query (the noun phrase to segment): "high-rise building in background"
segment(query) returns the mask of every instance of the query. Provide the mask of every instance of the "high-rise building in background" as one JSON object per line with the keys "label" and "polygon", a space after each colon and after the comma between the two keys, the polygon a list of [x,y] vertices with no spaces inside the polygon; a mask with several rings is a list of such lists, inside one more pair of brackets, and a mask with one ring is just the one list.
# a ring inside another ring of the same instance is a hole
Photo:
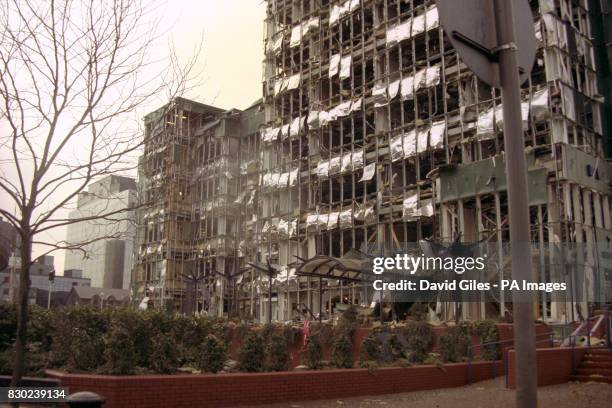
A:
{"label": "high-rise building in background", "polygon": [[[236,313],[265,321],[270,300],[274,320],[288,320],[320,311],[329,316],[340,303],[370,304],[373,299],[366,285],[340,272],[359,249],[369,244],[389,245],[422,240],[484,242],[499,248],[499,270],[509,276],[510,270],[501,244],[509,239],[500,91],[481,82],[461,61],[440,25],[434,0],[323,1],[301,0],[267,2],[263,94],[263,102],[244,111],[225,111],[180,98],[146,117],[145,150],[142,165],[144,201],[152,205],[142,216],[142,237],[135,276],[139,296],[176,309],[194,306],[194,293],[200,306],[217,315]],[[612,166],[606,159],[602,113],[603,101],[591,31],[594,14],[588,1],[531,0],[537,44],[536,60],[528,80],[521,86],[523,123],[523,137],[528,158],[532,241],[541,254],[549,243],[608,243],[612,242],[611,193]],[[583,262],[593,285],[609,297],[611,289],[607,261],[610,247],[601,246]],[[537,312],[540,318],[561,321],[577,319],[573,298],[555,299],[542,295]],[[469,305],[461,310],[462,318],[481,318],[505,315],[504,301]],[[458,309],[437,301],[434,309],[444,318],[452,318]],[[267,275],[261,267],[277,271],[269,298]],[[558,260],[537,258],[542,270]]]}
{"label": "high-rise building in background", "polygon": [[91,286],[124,289],[129,289],[133,259],[133,248],[136,232],[135,211],[122,211],[127,208],[133,208],[137,202],[137,192],[135,179],[111,175],[89,185],[87,191],[79,194],[76,209],[70,212],[69,219],[77,219],[105,214],[112,214],[104,219],[94,219],[81,221],[68,225],[66,241],[71,244],[82,244],[82,250],[67,250],[65,258],[65,269],[81,270],[84,277],[91,279]]}

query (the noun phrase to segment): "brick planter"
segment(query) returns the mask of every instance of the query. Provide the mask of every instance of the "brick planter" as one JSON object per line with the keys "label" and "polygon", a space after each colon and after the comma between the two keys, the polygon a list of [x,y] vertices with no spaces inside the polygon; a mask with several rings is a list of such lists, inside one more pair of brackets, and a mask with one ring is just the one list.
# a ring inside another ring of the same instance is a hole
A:
{"label": "brick planter", "polygon": [[[538,386],[549,385],[570,382],[573,368],[577,366],[582,359],[587,350],[586,348],[540,348],[536,350],[537,370],[537,376]],[[516,386],[516,378],[515,351],[511,349],[508,353],[508,368],[507,387],[514,389]]]}
{"label": "brick planter", "polygon": [[157,375],[135,376],[110,376],[62,373],[57,371],[47,371],[48,375],[61,381],[62,386],[68,387],[71,393],[87,390],[104,396],[107,402],[105,408],[126,407],[221,407],[279,403],[293,401],[341,398],[358,396],[395,393],[462,386],[468,384],[469,377],[474,382],[504,375],[502,362],[473,362],[470,369],[467,363],[447,364],[443,366],[418,366],[403,368],[382,368],[372,371],[361,369],[283,372],[269,373],[240,373],[209,375]]}

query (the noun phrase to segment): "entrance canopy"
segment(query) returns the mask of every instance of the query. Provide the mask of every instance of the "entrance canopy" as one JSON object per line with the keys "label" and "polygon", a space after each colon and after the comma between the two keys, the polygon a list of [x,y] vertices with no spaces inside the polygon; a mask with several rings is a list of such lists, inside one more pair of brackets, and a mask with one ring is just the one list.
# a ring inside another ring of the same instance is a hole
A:
{"label": "entrance canopy", "polygon": [[306,276],[329,279],[344,280],[354,282],[371,282],[376,279],[376,275],[372,273],[371,264],[371,259],[357,250],[351,249],[343,256],[339,258],[323,255],[317,255],[307,260],[299,258],[302,262],[297,268],[296,275],[301,276]]}

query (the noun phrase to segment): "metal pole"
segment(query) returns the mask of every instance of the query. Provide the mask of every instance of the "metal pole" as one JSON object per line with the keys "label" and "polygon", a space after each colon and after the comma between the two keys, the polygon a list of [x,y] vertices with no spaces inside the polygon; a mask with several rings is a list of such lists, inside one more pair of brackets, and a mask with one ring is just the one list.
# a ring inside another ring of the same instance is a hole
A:
{"label": "metal pole", "polygon": [[228,318],[231,313],[232,313],[232,309],[234,306],[234,299],[235,289],[233,281],[231,277],[230,276],[227,280],[227,282],[229,287],[228,306]]}
{"label": "metal pole", "polygon": [[50,310],[51,302],[51,297],[52,289],[54,281],[55,274],[55,270],[53,270],[48,274],[49,286],[47,306],[47,309]]}
{"label": "metal pole", "polygon": [[194,314],[197,314],[198,312],[198,281],[196,277],[194,280],[194,302],[195,300],[194,309]]}
{"label": "metal pole", "polygon": [[[512,265],[512,279],[530,281],[532,277],[532,270],[530,248],[530,222],[528,201],[527,176],[522,125],[519,76],[515,41],[513,17],[513,1],[495,0],[495,15],[497,31],[497,42],[499,49],[499,66],[502,89],[504,143],[505,148],[506,176],[508,188],[508,200]],[[516,361],[516,407],[537,407],[537,376],[535,330],[533,318],[533,296],[524,296],[514,290],[513,294],[515,355]]]}
{"label": "metal pole", "polygon": [[323,293],[322,278],[319,278],[319,322],[322,322],[323,310]]}
{"label": "metal pole", "polygon": [[254,269],[251,269],[250,291],[250,300],[249,319],[253,319],[254,317]]}
{"label": "metal pole", "polygon": [[270,269],[268,277],[269,278],[268,299],[268,324],[271,324],[272,318],[272,272]]}
{"label": "metal pole", "polygon": [[51,294],[53,281],[50,278],[49,283],[49,287],[47,303],[47,309],[50,310],[51,302]]}
{"label": "metal pole", "polygon": [[468,356],[467,379],[467,384],[470,385],[472,384],[472,347],[470,343],[468,346]]}

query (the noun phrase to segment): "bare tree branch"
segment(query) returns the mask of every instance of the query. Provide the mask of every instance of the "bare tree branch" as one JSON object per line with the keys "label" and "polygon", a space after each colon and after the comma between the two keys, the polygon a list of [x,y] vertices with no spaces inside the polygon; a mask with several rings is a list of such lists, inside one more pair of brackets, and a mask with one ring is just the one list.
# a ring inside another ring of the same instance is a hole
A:
{"label": "bare tree branch", "polygon": [[[40,234],[80,222],[118,223],[130,217],[131,212],[145,205],[128,203],[119,210],[108,206],[75,218],[67,217],[66,212],[88,185],[104,176],[132,171],[136,166],[135,158],[142,150],[143,142],[141,126],[128,127],[130,119],[138,124],[138,109],[156,98],[170,100],[159,116],[160,124],[165,120],[165,109],[171,109],[173,100],[190,89],[190,81],[200,53],[201,43],[185,64],[180,64],[175,49],[170,49],[165,68],[151,58],[151,50],[159,41],[158,22],[152,19],[140,0],[81,1],[57,0],[42,2],[35,0],[0,0],[0,119],[8,131],[0,134],[0,194],[7,197],[0,212],[18,231],[21,237],[21,260],[18,325],[15,347],[15,362],[12,382],[15,386],[23,374],[27,317],[27,300],[33,244],[49,247],[48,253],[62,249],[83,251],[92,240],[86,239],[81,242],[51,242],[41,238]],[[9,211],[13,205],[18,213]]]}

